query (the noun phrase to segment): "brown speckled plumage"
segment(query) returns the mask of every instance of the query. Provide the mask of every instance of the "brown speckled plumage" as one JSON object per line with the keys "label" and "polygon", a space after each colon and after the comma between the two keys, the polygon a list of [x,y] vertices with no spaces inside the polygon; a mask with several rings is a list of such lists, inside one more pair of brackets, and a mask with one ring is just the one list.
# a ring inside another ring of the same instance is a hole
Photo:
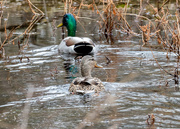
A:
{"label": "brown speckled plumage", "polygon": [[92,69],[96,66],[96,62],[93,57],[88,55],[89,56],[85,56],[82,58],[81,65],[81,73],[82,77],[78,77],[73,80],[70,86],[69,91],[72,93],[77,93],[79,91],[85,91],[83,92],[90,91],[95,91],[93,92],[98,93],[104,89],[104,85],[102,84],[101,80],[95,77],[92,77],[91,74]]}

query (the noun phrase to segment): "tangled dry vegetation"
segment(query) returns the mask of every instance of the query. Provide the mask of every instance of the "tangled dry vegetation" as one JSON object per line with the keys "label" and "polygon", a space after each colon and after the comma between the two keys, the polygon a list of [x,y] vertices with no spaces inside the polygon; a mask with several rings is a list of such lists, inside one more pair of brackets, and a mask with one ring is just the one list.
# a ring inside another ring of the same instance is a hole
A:
{"label": "tangled dry vegetation", "polygon": [[[179,66],[178,65],[180,54],[180,25],[179,27],[180,21],[180,8],[178,0],[176,0],[175,8],[176,12],[171,12],[168,8],[169,0],[162,2],[159,7],[154,7],[148,0],[146,1],[140,0],[138,10],[140,11],[136,14],[132,13],[128,13],[128,9],[130,5],[130,1],[128,0],[125,1],[122,7],[117,7],[116,3],[112,0],[94,0],[90,3],[86,4],[84,0],[80,1],[79,7],[73,7],[73,0],[64,0],[65,10],[66,13],[69,12],[75,15],[76,19],[78,20],[82,8],[87,8],[91,10],[98,15],[98,22],[99,30],[104,37],[106,38],[107,42],[113,44],[115,40],[119,37],[114,37],[113,33],[116,31],[119,33],[125,33],[128,35],[142,37],[142,46],[148,46],[151,50],[154,44],[151,44],[150,40],[155,39],[158,45],[162,47],[167,53],[166,57],[169,58],[168,54],[172,52],[177,56],[177,64],[173,73],[168,71],[161,66],[156,59],[153,54],[154,58],[161,69],[174,78],[175,84],[179,84],[179,75],[178,70]],[[27,27],[23,33],[17,36],[12,35],[16,30],[20,29],[22,25],[16,26],[11,29],[7,29],[7,24],[8,20],[9,16],[5,16],[3,12],[4,11],[4,7],[6,3],[5,1],[0,1],[0,29],[4,31],[4,35],[1,35],[0,42],[0,58],[5,58],[5,51],[4,47],[10,44],[17,44],[18,48],[22,49],[28,45],[28,40],[31,34],[31,30],[36,24],[44,15],[44,13],[32,4],[30,0],[27,0],[28,4],[33,16]],[[139,31],[135,31],[132,26],[127,19],[128,16],[132,16],[136,20],[136,24]],[[85,119],[82,121],[91,121],[97,116],[96,113],[105,110],[106,107],[102,107],[95,112],[91,112],[96,115],[90,117],[87,115],[86,117],[91,119]],[[153,114],[152,116],[147,119],[148,125],[152,126],[156,120]],[[151,8],[150,12],[147,16],[143,7]],[[83,122],[79,124],[79,128],[83,128],[85,126]],[[102,5],[102,9],[99,9],[98,5]],[[23,37],[21,41],[19,41],[19,37]],[[4,17],[7,19],[7,20],[3,21]],[[149,121],[152,119],[152,122]]]}
{"label": "tangled dry vegetation", "polygon": [[[171,2],[168,0],[160,2],[156,8],[147,0],[147,1],[140,0],[138,5],[135,9],[139,11],[135,13],[129,13],[128,9],[132,9],[135,7],[131,7],[131,1],[127,0],[119,3],[115,3],[115,1],[111,0],[100,0],[86,1],[82,0],[79,2],[79,6],[73,6],[73,0],[64,0],[64,13],[70,12],[76,17],[77,21],[81,24],[78,20],[81,12],[84,8],[90,10],[98,16],[98,28],[101,35],[105,37],[108,43],[113,44],[115,40],[118,40],[118,35],[114,36],[115,31],[120,35],[120,33],[124,33],[130,36],[135,36],[142,37],[142,46],[153,48],[154,44],[148,41],[156,40],[158,45],[162,47],[167,53],[166,57],[169,58],[169,53],[174,53],[177,57],[178,61],[174,73],[168,71],[161,67],[156,59],[155,59],[160,68],[168,74],[174,77],[175,83],[179,85],[178,76],[178,65],[180,53],[179,48],[180,50],[180,29],[179,24],[180,16],[179,18],[180,9],[178,0],[176,0],[175,8],[175,12],[171,12],[168,7],[168,4]],[[0,29],[4,31],[3,35],[1,35],[0,44],[0,57],[3,58],[5,57],[5,51],[4,47],[10,44],[16,44],[20,50],[24,48],[28,45],[28,40],[31,34],[31,30],[36,24],[44,15],[42,11],[32,4],[31,0],[26,0],[33,15],[31,21],[27,23],[27,27],[23,33],[17,36],[12,35],[16,30],[20,29],[22,25],[16,26],[10,29],[7,29],[7,24],[9,15],[4,16],[4,6],[6,5],[6,1],[0,1]],[[133,29],[134,25],[131,25],[127,18],[128,17],[134,17],[134,21],[136,29]],[[150,12],[147,15],[147,9]],[[3,20],[5,16],[7,20]],[[20,42],[19,37],[22,37]],[[101,8],[98,7],[101,6]]]}
{"label": "tangled dry vegetation", "polygon": [[[162,45],[167,52],[173,52],[179,56],[179,43],[180,45],[179,36],[180,31],[179,24],[179,17],[180,9],[179,5],[178,0],[176,0],[176,11],[173,15],[170,11],[167,6],[170,1],[168,0],[162,3],[161,3],[160,7],[155,7],[147,1],[144,1],[140,0],[139,9],[139,14],[126,13],[130,4],[128,0],[125,2],[123,8],[121,8],[117,7],[113,0],[101,0],[97,2],[95,0],[90,4],[84,4],[84,1],[82,0],[79,6],[79,8],[75,7],[72,6],[72,0],[66,0],[65,3],[65,13],[70,12],[72,13],[76,16],[77,20],[81,9],[81,8],[86,7],[99,15],[99,30],[102,31],[105,36],[108,40],[106,41],[113,41],[113,31],[118,30],[121,32],[125,32],[129,35],[139,36],[140,34],[142,37],[143,46],[148,44],[148,41],[152,38],[156,38],[157,42],[157,43],[162,44]],[[134,16],[137,21],[137,27],[138,27],[140,31],[139,32],[135,32],[132,28],[132,27],[126,19],[127,16]],[[149,14],[145,16],[143,12],[144,10],[144,6],[146,6],[146,8],[151,8],[150,14]],[[103,5],[103,9],[98,9],[98,5]],[[144,25],[142,25],[141,21],[143,21]],[[77,10],[77,13],[74,12]],[[152,17],[151,19],[148,17]]]}
{"label": "tangled dry vegetation", "polygon": [[[120,3],[122,7],[117,7],[116,3],[112,0],[101,0],[97,1],[93,0],[93,2],[89,4],[83,4],[86,3],[82,0],[80,4],[79,8],[73,7],[72,4],[73,0],[66,0],[65,3],[66,7],[65,12],[71,12],[76,16],[77,20],[82,7],[87,8],[92,10],[93,12],[98,14],[99,18],[98,23],[101,34],[105,36],[107,42],[113,44],[118,38],[113,35],[114,31],[121,33],[125,33],[128,35],[142,37],[142,46],[149,47],[151,51],[153,47],[158,45],[162,48],[167,52],[166,57],[169,60],[169,54],[173,52],[177,57],[177,66],[175,66],[174,72],[170,72],[165,69],[159,64],[154,55],[153,56],[156,62],[160,68],[165,72],[173,77],[175,81],[175,84],[179,84],[178,69],[178,65],[180,54],[180,26],[179,28],[180,18],[179,16],[180,12],[180,8],[178,0],[176,0],[175,8],[175,12],[170,11],[167,4],[171,4],[169,0],[158,2],[158,7],[154,7],[148,0],[146,1],[140,0],[139,2],[138,13],[128,13],[128,9],[130,4],[129,0]],[[130,25],[129,21],[127,19],[128,16],[134,17],[136,25],[138,32],[132,29],[134,25]],[[157,45],[152,44],[152,39],[157,41]],[[101,9],[98,8],[99,5],[103,5],[103,8]],[[149,8],[149,14],[145,11]],[[76,14],[76,10],[78,10],[77,12]]]}
{"label": "tangled dry vegetation", "polygon": [[[4,47],[10,44],[14,44],[13,45],[17,43],[19,45],[17,45],[19,49],[20,50],[24,48],[28,45],[28,41],[31,33],[30,33],[32,29],[35,25],[44,15],[44,13],[34,5],[32,3],[30,0],[27,0],[27,2],[29,5],[29,7],[33,15],[31,20],[30,22],[26,22],[21,25],[13,26],[14,27],[7,28],[7,24],[9,16],[9,14],[8,12],[6,16],[4,13],[7,2],[6,4],[6,1],[0,1],[0,28],[1,32],[3,30],[4,32],[2,36],[1,34],[0,41],[0,57],[3,58],[5,57],[5,51]],[[27,26],[24,32],[21,34],[17,36],[14,36],[13,33],[19,29],[21,29],[22,26]],[[22,38],[21,41],[19,40],[20,36]]]}

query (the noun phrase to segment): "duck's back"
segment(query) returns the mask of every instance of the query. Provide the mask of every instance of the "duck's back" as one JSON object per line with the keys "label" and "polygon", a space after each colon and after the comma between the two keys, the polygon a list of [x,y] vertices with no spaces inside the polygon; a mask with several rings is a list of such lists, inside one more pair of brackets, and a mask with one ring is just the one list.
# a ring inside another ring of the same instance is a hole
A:
{"label": "duck's back", "polygon": [[97,93],[98,93],[104,89],[104,85],[102,83],[100,79],[93,77],[87,77],[89,78],[85,77],[79,77],[75,79],[74,79],[71,84],[69,90],[71,92],[76,93],[78,91],[85,91],[85,92],[89,91],[93,91]]}
{"label": "duck's back", "polygon": [[85,37],[79,38],[81,37],[65,37],[67,38],[63,39],[58,47],[59,51],[62,53],[67,53],[82,54],[86,54],[93,53],[97,50],[95,50],[95,45],[93,41],[89,38]]}

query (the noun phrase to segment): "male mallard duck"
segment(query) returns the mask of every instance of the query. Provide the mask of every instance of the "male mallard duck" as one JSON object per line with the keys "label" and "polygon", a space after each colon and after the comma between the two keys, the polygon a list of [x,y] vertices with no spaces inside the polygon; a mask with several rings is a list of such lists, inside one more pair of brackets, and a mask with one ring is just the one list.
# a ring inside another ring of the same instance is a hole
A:
{"label": "male mallard duck", "polygon": [[95,93],[99,93],[100,91],[104,89],[104,85],[102,84],[101,80],[95,77],[92,77],[91,74],[92,69],[95,67],[101,68],[101,67],[97,65],[97,63],[92,56],[88,55],[87,55],[83,57],[81,61],[81,73],[82,77],[78,77],[73,80],[70,86],[69,91],[72,93],[82,93],[80,94],[88,93],[90,91],[94,91]]}
{"label": "male mallard duck", "polygon": [[91,54],[95,52],[95,45],[94,43],[90,38],[86,37],[75,37],[76,31],[76,21],[73,15],[69,13],[68,13],[63,16],[63,23],[60,24],[56,27],[59,27],[66,26],[66,27],[68,31],[68,37],[67,37],[61,41],[60,46],[59,44],[58,48],[61,53],[65,53],[82,54]]}

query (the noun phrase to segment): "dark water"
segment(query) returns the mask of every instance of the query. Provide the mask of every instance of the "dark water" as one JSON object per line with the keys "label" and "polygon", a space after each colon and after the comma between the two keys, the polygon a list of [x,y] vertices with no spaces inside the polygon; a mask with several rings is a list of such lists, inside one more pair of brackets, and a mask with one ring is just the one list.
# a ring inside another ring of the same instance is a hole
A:
{"label": "dark water", "polygon": [[[132,37],[124,33],[115,33],[113,43],[107,42],[106,38],[98,32],[98,27],[96,24],[96,20],[80,19],[87,32],[86,34],[78,23],[77,36],[87,36],[93,39],[97,45],[98,51],[95,56],[98,63],[104,67],[101,69],[94,69],[93,75],[99,78],[103,81],[106,90],[98,96],[93,97],[90,102],[86,102],[82,96],[69,94],[68,89],[71,82],[75,77],[79,76],[79,63],[74,56],[68,55],[59,55],[57,47],[62,38],[62,33],[61,29],[54,29],[53,25],[57,25],[61,20],[58,16],[63,16],[63,8],[58,6],[52,2],[47,3],[47,14],[49,18],[49,22],[42,21],[32,30],[32,34],[29,40],[29,46],[20,52],[18,49],[18,44],[5,46],[6,54],[5,58],[0,58],[0,128],[5,129],[20,128],[32,128],[43,129],[72,128],[103,129],[130,128],[180,128],[180,94],[175,85],[172,77],[161,70],[155,60],[156,59],[162,67],[173,73],[176,65],[176,57],[173,53],[169,55],[170,61],[166,57],[166,51],[157,47],[151,49],[148,47],[142,47],[141,36]],[[24,22],[24,18],[31,18],[32,14],[28,15],[23,11],[22,13],[22,8],[28,8],[25,2],[12,2],[7,4],[5,14],[10,10],[10,15],[8,25],[15,25]],[[149,126],[146,121],[149,113],[155,115],[155,122],[153,126]],[[87,16],[94,19],[97,18],[95,14],[88,10],[84,10],[81,15],[83,17]],[[19,9],[18,4],[25,4]],[[107,56],[111,61],[109,64],[106,58]],[[156,44],[152,39],[149,43]],[[36,5],[44,4],[36,2]],[[23,29],[19,32],[15,34],[22,33]],[[44,7],[40,8],[44,11]],[[16,20],[12,19],[16,16]]]}

